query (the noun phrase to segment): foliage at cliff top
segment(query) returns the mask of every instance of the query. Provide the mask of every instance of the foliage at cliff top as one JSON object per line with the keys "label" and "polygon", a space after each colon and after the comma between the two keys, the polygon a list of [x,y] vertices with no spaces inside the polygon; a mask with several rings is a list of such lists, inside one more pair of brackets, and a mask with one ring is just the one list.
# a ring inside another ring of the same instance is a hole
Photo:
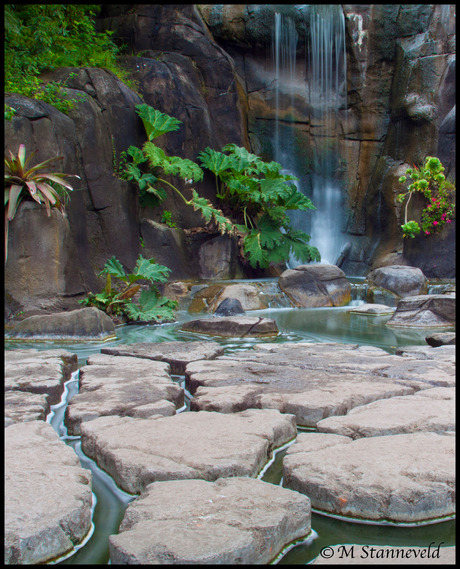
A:
{"label": "foliage at cliff top", "polygon": [[111,31],[97,33],[95,27],[95,17],[101,7],[97,5],[67,4],[5,4],[5,92],[14,92],[50,103],[65,112],[73,104],[61,99],[65,92],[65,86],[56,81],[45,85],[38,79],[41,73],[61,67],[101,67],[111,70],[127,83],[127,74],[117,64],[116,57],[120,50],[111,39]]}
{"label": "foliage at cliff top", "polygon": [[[419,169],[415,166],[406,170],[406,175],[399,178],[400,184],[407,184],[407,175],[412,181],[407,188],[407,192],[398,195],[397,200],[401,203],[407,198],[405,209],[404,223],[401,227],[403,231],[403,237],[413,238],[423,230],[425,237],[439,232],[445,224],[451,223],[454,216],[455,207],[454,200],[455,185],[447,180],[443,173],[445,169],[438,158],[428,156],[423,167]],[[421,219],[421,225],[416,221],[408,219],[408,208],[412,195],[416,192],[422,193],[428,202],[422,212]]]}

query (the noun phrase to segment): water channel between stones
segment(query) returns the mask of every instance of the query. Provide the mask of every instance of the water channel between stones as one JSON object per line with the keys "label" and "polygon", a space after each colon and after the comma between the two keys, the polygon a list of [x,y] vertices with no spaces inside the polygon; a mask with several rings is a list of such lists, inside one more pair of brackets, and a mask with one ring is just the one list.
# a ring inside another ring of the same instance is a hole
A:
{"label": "water channel between stones", "polygon": [[[425,338],[427,330],[404,329],[396,330],[384,327],[389,316],[363,318],[352,316],[345,308],[294,309],[279,308],[251,312],[251,314],[276,319],[280,333],[276,338],[270,340],[222,338],[212,338],[223,345],[226,355],[248,349],[260,342],[337,342],[376,346],[394,354],[398,346],[417,345],[426,345]],[[451,520],[435,524],[406,527],[399,525],[375,525],[351,522],[313,513],[312,518],[312,534],[308,540],[291,546],[276,562],[280,564],[306,564],[316,558],[324,547],[340,543],[373,545],[418,546],[426,547],[433,542],[447,546],[455,544],[455,521]],[[116,534],[127,505],[134,497],[120,490],[111,478],[80,450],[80,437],[68,437],[63,422],[66,402],[62,401],[51,413],[48,420],[67,443],[72,446],[79,457],[83,467],[91,470],[93,474],[93,490],[96,500],[93,517],[94,531],[90,538],[75,554],[64,560],[61,564],[104,564],[109,561],[108,542],[109,535]],[[102,347],[141,342],[158,342],[180,340],[185,342],[199,339],[198,335],[180,331],[180,324],[191,317],[182,311],[175,323],[152,326],[146,325],[124,326],[117,328],[117,339],[101,344],[43,342],[33,344],[34,348],[41,349],[63,348],[78,354],[80,367],[90,355],[99,353]],[[274,459],[259,477],[264,481],[275,484],[281,484],[282,459],[287,450],[286,446],[274,453]],[[74,379],[68,382],[67,403],[78,390],[78,382]],[[174,381],[184,385],[184,376],[173,376]],[[188,412],[188,403],[182,408],[179,412]],[[14,347],[25,347],[15,342]]]}

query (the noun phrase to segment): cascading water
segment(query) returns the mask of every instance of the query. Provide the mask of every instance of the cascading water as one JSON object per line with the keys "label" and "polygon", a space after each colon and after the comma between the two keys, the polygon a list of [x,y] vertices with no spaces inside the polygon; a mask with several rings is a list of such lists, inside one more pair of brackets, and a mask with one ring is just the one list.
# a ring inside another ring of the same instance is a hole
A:
{"label": "cascading water", "polygon": [[310,18],[309,80],[308,89],[312,120],[319,118],[323,123],[321,129],[315,137],[316,145],[312,179],[313,190],[312,200],[318,210],[312,215],[311,236],[311,244],[316,246],[320,251],[323,262],[335,263],[344,244],[341,230],[342,226],[343,202],[341,186],[338,176],[340,166],[338,136],[338,113],[341,106],[346,105],[346,71],[345,28],[344,15],[339,5],[316,5],[311,7]]}
{"label": "cascading water", "polygon": [[[312,235],[310,243],[318,248],[322,257],[322,262],[333,263],[337,261],[345,241],[342,234],[343,200],[341,184],[339,179],[340,171],[338,119],[339,108],[346,108],[346,76],[345,21],[340,5],[311,5],[308,12],[306,26],[309,31],[309,40],[307,44],[307,67],[302,74],[296,60],[298,37],[294,21],[276,12],[272,46],[275,77],[274,89],[276,112],[274,139],[274,159],[282,164],[288,172],[301,179],[297,188],[310,197],[317,209],[313,213],[295,212],[291,217],[293,226]],[[310,140],[308,172],[303,178],[299,176],[298,151],[294,147],[296,138],[291,117],[295,116],[294,95],[302,95],[309,117]],[[289,95],[282,100],[281,93]]]}

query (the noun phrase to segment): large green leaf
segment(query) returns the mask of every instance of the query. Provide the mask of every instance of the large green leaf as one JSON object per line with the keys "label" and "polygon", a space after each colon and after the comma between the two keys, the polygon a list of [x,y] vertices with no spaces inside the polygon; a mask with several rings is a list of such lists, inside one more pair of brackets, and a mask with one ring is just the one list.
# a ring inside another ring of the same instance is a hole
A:
{"label": "large green leaf", "polygon": [[262,245],[261,238],[261,232],[258,230],[252,230],[244,237],[243,246],[244,252],[248,259],[251,266],[255,268],[258,266],[261,268],[267,268],[269,265],[269,259],[266,251]]}
{"label": "large green leaf", "polygon": [[234,233],[235,227],[231,221],[223,215],[222,211],[214,207],[208,199],[199,196],[197,192],[193,189],[192,191],[193,197],[188,203],[193,206],[194,209],[201,212],[207,223],[213,218],[221,234],[230,233]]}
{"label": "large green leaf", "polygon": [[229,156],[220,152],[214,150],[208,147],[206,149],[198,154],[198,157],[201,161],[202,166],[208,169],[212,172],[217,176],[218,176],[227,169],[235,167],[235,160],[233,156]]}
{"label": "large green leaf", "polygon": [[290,188],[289,190],[289,194],[284,204],[286,209],[294,210],[298,209],[304,211],[311,210],[315,210],[316,208],[310,199],[296,189],[294,185],[289,184]]}
{"label": "large green leaf", "polygon": [[103,274],[114,276],[120,279],[124,282],[128,284],[128,279],[125,270],[120,262],[114,256],[108,260],[104,266],[104,268],[99,274],[99,276]]}
{"label": "large green leaf", "polygon": [[144,155],[143,151],[139,148],[132,145],[127,149],[127,154],[133,158],[133,163],[136,165],[140,164],[146,161],[146,157]]}
{"label": "large green leaf", "polygon": [[160,296],[155,291],[143,291],[139,298],[139,305],[132,303],[125,305],[125,311],[132,320],[163,322],[170,322],[175,320],[174,310],[177,306],[177,302],[172,301],[164,297]]}
{"label": "large green leaf", "polygon": [[177,131],[180,127],[182,121],[154,109],[146,104],[136,105],[137,113],[142,120],[149,140],[150,141],[168,132]]}
{"label": "large green leaf", "polygon": [[155,263],[154,259],[146,259],[140,254],[132,274],[128,275],[129,282],[132,283],[138,280],[148,280],[153,283],[158,282],[166,282],[171,271],[168,267]]}
{"label": "large green leaf", "polygon": [[239,147],[235,144],[231,143],[224,146],[223,150],[231,152],[230,156],[234,156],[234,164],[233,168],[239,172],[243,172],[251,165],[255,165],[255,163],[259,162],[260,158],[257,156],[248,152],[244,147]]}
{"label": "large green leaf", "polygon": [[162,166],[165,174],[167,175],[178,176],[185,180],[190,180],[196,182],[201,181],[203,177],[203,172],[197,164],[190,160],[175,156],[173,157],[166,157],[165,161]]}
{"label": "large green leaf", "polygon": [[151,142],[146,142],[143,146],[144,153],[148,160],[151,167],[153,168],[158,167],[163,168],[168,165],[168,160],[166,155],[164,151],[160,148]]}

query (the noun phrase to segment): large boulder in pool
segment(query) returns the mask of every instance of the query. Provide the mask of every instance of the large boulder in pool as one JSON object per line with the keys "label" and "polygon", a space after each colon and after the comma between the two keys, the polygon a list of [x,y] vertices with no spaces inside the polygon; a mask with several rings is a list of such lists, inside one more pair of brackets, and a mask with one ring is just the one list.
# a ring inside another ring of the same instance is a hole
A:
{"label": "large boulder in pool", "polygon": [[281,289],[295,306],[302,307],[341,306],[347,305],[351,300],[351,286],[347,279],[345,274],[341,269],[334,265],[328,265],[319,264],[315,265],[300,265],[293,269],[288,269],[281,274],[278,281]]}
{"label": "large boulder in pool", "polygon": [[385,325],[395,327],[399,326],[422,327],[447,327],[455,325],[456,317],[456,300],[455,295],[442,295],[421,295],[404,298],[399,301],[395,312]]}
{"label": "large boulder in pool", "polygon": [[181,330],[196,333],[214,336],[229,337],[255,337],[276,336],[279,332],[276,322],[268,318],[241,316],[230,316],[228,317],[221,317],[207,318],[189,321],[182,325]]}
{"label": "large boulder in pool", "polygon": [[427,280],[424,274],[419,268],[415,267],[396,265],[392,265],[378,268],[370,272],[366,279],[369,285],[368,298],[371,302],[377,302],[384,299],[387,304],[395,305],[400,298],[418,295],[422,295],[427,293]]}
{"label": "large boulder in pool", "polygon": [[25,319],[17,324],[6,336],[19,339],[21,338],[39,340],[37,339],[92,340],[103,341],[115,335],[115,326],[111,318],[102,311],[94,307],[89,307],[71,311],[45,315],[35,315]]}

